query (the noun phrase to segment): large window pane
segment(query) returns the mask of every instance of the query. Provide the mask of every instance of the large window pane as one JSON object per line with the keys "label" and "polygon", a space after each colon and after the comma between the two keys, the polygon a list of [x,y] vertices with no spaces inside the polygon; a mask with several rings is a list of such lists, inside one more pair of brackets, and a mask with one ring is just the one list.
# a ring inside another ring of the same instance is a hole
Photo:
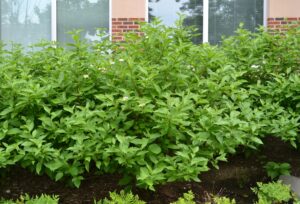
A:
{"label": "large window pane", "polygon": [[0,37],[2,41],[7,42],[12,41],[23,44],[25,46],[30,44],[35,43],[43,39],[50,40],[51,36],[51,0],[0,0],[1,28],[0,26],[1,33]]}
{"label": "large window pane", "polygon": [[[199,34],[202,34],[203,24],[203,0],[149,0],[149,17],[150,21],[155,17],[159,17],[163,22],[165,25],[169,26],[173,26],[175,21],[178,20],[178,14],[176,13],[181,13],[187,16],[184,22],[185,25],[189,26],[193,25],[194,26],[198,29]],[[200,36],[196,38],[193,40],[197,43],[203,42],[202,41],[202,36]]]}
{"label": "large window pane", "polygon": [[97,28],[109,28],[109,0],[57,0],[57,19],[58,27],[57,25],[58,39],[59,42],[72,42],[70,35],[66,33],[75,29],[82,29],[83,31],[81,37],[89,40],[93,40],[98,39],[96,31]]}
{"label": "large window pane", "polygon": [[210,0],[209,7],[209,39],[210,43],[215,44],[220,42],[222,36],[228,36],[233,35],[235,30],[238,28],[240,23],[244,23],[244,28],[248,29],[254,32],[256,27],[263,24],[263,0]]}

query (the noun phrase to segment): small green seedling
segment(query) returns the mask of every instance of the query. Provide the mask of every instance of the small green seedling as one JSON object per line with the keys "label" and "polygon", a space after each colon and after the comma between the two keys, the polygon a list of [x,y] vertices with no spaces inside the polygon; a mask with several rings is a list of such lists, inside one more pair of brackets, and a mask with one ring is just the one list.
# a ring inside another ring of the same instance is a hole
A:
{"label": "small green seedling", "polygon": [[267,173],[268,176],[273,180],[277,178],[282,175],[290,175],[291,167],[289,163],[279,163],[273,162],[269,162],[263,167],[266,169]]}

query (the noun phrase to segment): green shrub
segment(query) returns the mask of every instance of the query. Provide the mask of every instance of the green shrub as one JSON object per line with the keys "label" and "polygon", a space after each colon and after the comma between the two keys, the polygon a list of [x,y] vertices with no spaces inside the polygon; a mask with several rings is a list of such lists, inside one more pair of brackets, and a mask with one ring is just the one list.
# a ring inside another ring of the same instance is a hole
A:
{"label": "green shrub", "polygon": [[6,200],[0,199],[0,204],[14,204],[16,203],[10,200]]}
{"label": "green shrub", "polygon": [[[209,163],[217,167],[218,161],[226,161],[227,155],[235,152],[238,146],[256,148],[262,144],[261,138],[267,135],[274,135],[296,146],[299,128],[298,95],[299,42],[300,34],[296,31],[283,37],[262,32],[252,34],[240,29],[237,36],[227,39],[220,47],[207,45],[195,45],[191,42],[192,30],[183,29],[179,22],[178,28],[168,28],[156,22],[142,25],[143,37],[130,33],[125,43],[113,43],[107,40],[90,44],[78,40],[78,32],[73,33],[74,43],[67,48],[47,43],[41,43],[37,52],[25,52],[18,46],[13,46],[10,51],[1,46],[0,55],[0,109],[0,169],[13,165],[20,165],[38,174],[46,174],[57,181],[62,179],[67,180],[78,187],[83,179],[83,174],[95,166],[99,173],[119,173],[124,174],[123,185],[135,179],[138,186],[153,189],[156,184],[181,180],[190,180],[199,181],[198,174],[208,170]],[[262,64],[257,73],[251,65]],[[281,53],[285,49],[290,52]]]}
{"label": "green shrub", "polygon": [[23,196],[22,196],[16,201],[15,202],[11,200],[10,201],[0,200],[0,204],[58,204],[59,200],[58,196],[54,196],[44,195],[33,197],[32,198],[28,195],[27,194]]}
{"label": "green shrub", "polygon": [[170,204],[196,204],[194,200],[195,196],[194,198],[194,195],[192,191],[187,192],[189,193],[183,193],[185,194],[176,201],[176,202]]}
{"label": "green shrub", "polygon": [[266,169],[267,173],[268,176],[272,179],[278,178],[279,176],[284,175],[290,175],[291,167],[289,163],[281,163],[271,162],[267,162],[267,164],[263,167]]}
{"label": "green shrub", "polygon": [[279,180],[278,182],[274,182],[265,184],[261,183],[257,183],[258,188],[252,188],[253,192],[257,194],[258,198],[258,200],[257,204],[263,204],[280,203],[287,202],[293,199],[294,198],[291,192],[291,190],[289,186],[282,184]]}
{"label": "green shrub", "polygon": [[226,197],[219,197],[215,196],[213,200],[213,203],[216,204],[236,204],[236,203],[235,199],[231,199]]}
{"label": "green shrub", "polygon": [[110,195],[110,199],[105,199],[94,203],[97,204],[146,204],[146,202],[140,200],[138,196],[131,193],[126,193],[123,191],[121,191],[120,194],[114,193],[116,192],[111,192]]}

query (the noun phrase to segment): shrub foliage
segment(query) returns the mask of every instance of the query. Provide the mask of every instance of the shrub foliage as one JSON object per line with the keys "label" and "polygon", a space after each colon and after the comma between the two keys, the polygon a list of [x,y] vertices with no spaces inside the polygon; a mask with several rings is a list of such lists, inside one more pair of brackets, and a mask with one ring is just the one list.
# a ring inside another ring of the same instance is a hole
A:
{"label": "shrub foliage", "polygon": [[262,144],[262,138],[271,135],[278,137],[296,147],[298,142],[300,96],[299,58],[300,54],[300,30],[290,30],[286,35],[270,34],[261,30],[255,34],[239,28],[237,35],[226,39],[219,47],[206,44],[196,45],[191,42],[194,33],[192,29],[183,28],[180,21],[176,28],[168,28],[157,21],[151,24],[142,25],[143,36],[128,34],[126,42],[114,43],[107,40],[91,43],[79,40],[78,32],[73,33],[74,42],[66,48],[61,46],[43,42],[35,46],[33,51],[25,51],[16,44],[9,49],[2,45],[0,51],[0,170],[16,164],[40,174],[46,174],[57,181],[63,179],[70,180],[77,188],[83,179],[83,174],[93,168],[102,173],[120,173],[124,175],[122,183],[134,181],[140,186],[153,189],[156,184],[180,180],[198,180],[199,173],[207,171],[210,165],[217,166],[218,162],[226,160],[227,155],[235,152],[238,147],[255,148]]}

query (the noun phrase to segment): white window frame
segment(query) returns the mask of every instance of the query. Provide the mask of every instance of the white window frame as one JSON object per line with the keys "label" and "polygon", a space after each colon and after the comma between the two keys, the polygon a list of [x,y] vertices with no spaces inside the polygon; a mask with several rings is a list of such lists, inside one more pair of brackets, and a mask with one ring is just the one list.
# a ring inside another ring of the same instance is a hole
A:
{"label": "white window frame", "polygon": [[202,38],[203,43],[209,42],[209,0],[203,0],[203,25],[202,23],[203,27],[203,35],[202,33],[203,40]]}
{"label": "white window frame", "polygon": [[[57,41],[57,0],[51,0],[51,41]],[[108,18],[109,22],[109,33],[110,39],[111,41],[112,31],[112,0],[109,0],[109,20]]]}
{"label": "white window frame", "polygon": [[51,0],[51,41],[57,41],[57,1],[55,0]]}
{"label": "white window frame", "polygon": [[[203,0],[203,31],[202,35],[203,39],[203,43],[209,43],[209,0]],[[266,29],[267,25],[267,22],[269,6],[269,0],[264,0],[263,7],[264,5],[263,12],[263,25]],[[145,0],[146,12],[146,22],[149,22],[148,15],[149,17],[149,4],[148,0]]]}
{"label": "white window frame", "polygon": [[263,22],[263,24],[266,29],[268,25],[268,20],[269,12],[270,4],[269,0],[264,0],[264,4],[263,19],[264,17]]}

